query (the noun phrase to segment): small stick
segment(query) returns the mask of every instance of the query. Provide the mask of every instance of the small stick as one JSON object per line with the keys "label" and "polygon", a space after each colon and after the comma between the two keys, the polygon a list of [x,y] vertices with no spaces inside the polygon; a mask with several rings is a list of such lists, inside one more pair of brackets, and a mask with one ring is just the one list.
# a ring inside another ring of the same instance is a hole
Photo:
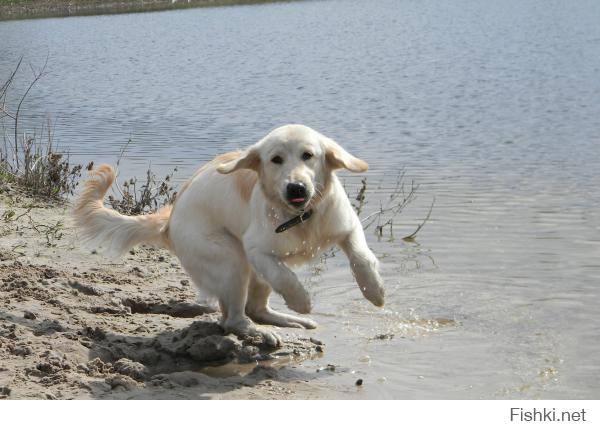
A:
{"label": "small stick", "polygon": [[435,197],[434,197],[428,213],[425,219],[418,226],[415,231],[411,234],[403,238],[403,240],[408,241],[414,241],[415,238],[417,234],[429,219],[432,212],[433,207],[435,203]]}

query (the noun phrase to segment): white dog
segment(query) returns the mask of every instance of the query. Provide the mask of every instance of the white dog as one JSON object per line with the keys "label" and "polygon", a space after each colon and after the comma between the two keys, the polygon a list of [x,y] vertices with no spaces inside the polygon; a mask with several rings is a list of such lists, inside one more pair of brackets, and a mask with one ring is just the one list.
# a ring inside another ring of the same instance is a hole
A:
{"label": "white dog", "polygon": [[269,307],[269,295],[273,289],[282,296],[290,309],[305,315],[311,311],[311,298],[289,267],[310,261],[334,245],[338,245],[347,255],[355,278],[364,296],[378,307],[384,304],[383,282],[378,272],[378,261],[367,245],[362,227],[334,170],[342,168],[355,172],[365,172],[368,167],[367,163],[353,156],[332,140],[304,125],[286,125],[275,130],[244,151],[224,154],[201,167],[182,188],[173,205],[154,214],[141,216],[125,216],[103,206],[103,198],[115,179],[113,167],[101,165],[85,186],[74,211],[74,217],[85,239],[104,245],[114,253],[124,253],[139,242],[166,247],[177,256],[197,287],[220,301],[223,329],[241,336],[261,336],[266,343],[274,346],[280,343],[279,337],[272,331],[257,327],[253,322],[277,326],[315,328],[316,324],[310,319],[276,312]]}

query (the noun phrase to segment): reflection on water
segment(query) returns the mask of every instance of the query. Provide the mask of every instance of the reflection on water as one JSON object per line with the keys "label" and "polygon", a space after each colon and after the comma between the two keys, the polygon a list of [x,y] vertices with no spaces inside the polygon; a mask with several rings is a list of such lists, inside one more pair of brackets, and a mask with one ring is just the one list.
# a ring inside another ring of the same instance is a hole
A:
{"label": "reflection on water", "polygon": [[[301,364],[310,371],[332,364],[347,369],[321,381],[334,398],[595,398],[600,394],[597,379],[600,336],[594,323],[599,308],[600,254],[600,152],[600,79],[600,3],[590,0],[571,2],[533,0],[497,2],[462,0],[451,2],[382,0],[374,3],[350,0],[310,2],[144,14],[0,23],[0,75],[5,76],[21,55],[37,64],[50,55],[48,73],[22,110],[29,114],[25,124],[34,127],[49,112],[55,123],[55,140],[79,161],[115,161],[124,143],[133,138],[120,170],[127,175],[142,175],[148,163],[165,175],[177,164],[181,181],[217,153],[251,144],[275,126],[291,122],[305,123],[329,135],[370,163],[366,212],[376,210],[388,197],[402,168],[420,186],[417,199],[395,220],[394,233],[399,237],[410,234],[426,215],[433,197],[436,201],[431,217],[414,242],[378,240],[370,227],[368,241],[381,260],[388,293],[385,311],[376,309],[362,299],[342,255],[331,257],[316,275],[308,268],[300,273],[314,297],[316,319],[321,324],[314,336],[327,342],[324,356]],[[360,188],[360,177],[342,174],[350,191]],[[358,392],[353,384],[358,374],[365,382]]]}

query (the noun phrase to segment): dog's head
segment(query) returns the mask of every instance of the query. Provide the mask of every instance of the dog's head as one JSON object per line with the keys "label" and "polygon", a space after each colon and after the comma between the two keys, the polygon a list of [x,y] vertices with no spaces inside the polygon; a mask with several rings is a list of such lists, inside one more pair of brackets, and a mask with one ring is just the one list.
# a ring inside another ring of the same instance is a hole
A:
{"label": "dog's head", "polygon": [[293,212],[304,210],[323,197],[334,170],[344,168],[353,172],[365,172],[368,168],[368,163],[351,155],[333,140],[306,126],[300,125],[287,125],[274,130],[257,143],[241,153],[237,158],[217,166],[218,173],[228,174],[240,169],[251,169],[258,173],[260,185],[266,197],[273,203],[284,207]]}

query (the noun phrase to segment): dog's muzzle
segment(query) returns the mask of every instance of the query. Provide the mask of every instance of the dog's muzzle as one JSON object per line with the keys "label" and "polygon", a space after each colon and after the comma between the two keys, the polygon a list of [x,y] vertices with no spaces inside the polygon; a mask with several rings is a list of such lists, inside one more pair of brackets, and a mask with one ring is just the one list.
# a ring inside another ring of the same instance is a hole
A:
{"label": "dog's muzzle", "polygon": [[308,192],[306,187],[301,181],[296,183],[291,183],[287,184],[286,193],[286,198],[289,203],[294,206],[299,207],[303,206],[307,203],[308,199]]}

